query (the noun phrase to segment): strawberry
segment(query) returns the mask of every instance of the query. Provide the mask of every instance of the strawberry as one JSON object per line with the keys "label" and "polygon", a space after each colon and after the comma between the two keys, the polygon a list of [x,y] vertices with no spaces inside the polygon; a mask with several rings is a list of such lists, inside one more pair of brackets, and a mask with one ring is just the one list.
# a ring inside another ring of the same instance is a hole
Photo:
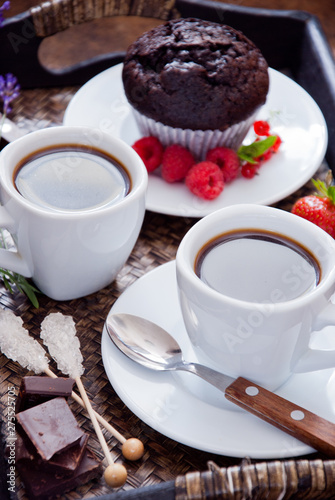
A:
{"label": "strawberry", "polygon": [[314,185],[321,195],[309,195],[299,199],[293,206],[291,212],[315,224],[324,230],[334,238],[335,238],[335,186],[328,186],[323,182],[319,180],[316,181],[312,179]]}
{"label": "strawberry", "polygon": [[203,161],[194,165],[193,165],[186,175],[185,183],[192,193],[206,200],[213,200],[223,191],[224,187],[223,175],[222,171],[218,165],[209,161]]}
{"label": "strawberry", "polygon": [[233,180],[237,177],[239,171],[240,165],[240,161],[238,156],[236,152],[230,148],[224,147],[217,147],[208,151],[206,156],[206,160],[217,164],[221,169],[223,174],[224,182],[229,182]]}
{"label": "strawberry", "polygon": [[162,163],[162,168],[161,173],[164,180],[171,183],[183,180],[190,168],[194,165],[195,161],[193,156],[188,149],[180,145],[176,144],[172,144],[166,148],[163,154]]}
{"label": "strawberry", "polygon": [[153,136],[148,136],[140,139],[135,142],[132,146],[134,150],[138,153],[146,167],[148,172],[151,172],[157,168],[161,164],[163,153],[163,146],[157,138]]}

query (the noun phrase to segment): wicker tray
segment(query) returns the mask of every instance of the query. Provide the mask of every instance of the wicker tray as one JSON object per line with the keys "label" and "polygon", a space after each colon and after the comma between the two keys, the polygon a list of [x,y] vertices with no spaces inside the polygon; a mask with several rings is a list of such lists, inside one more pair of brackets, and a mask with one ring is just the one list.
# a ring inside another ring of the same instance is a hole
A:
{"label": "wicker tray", "polygon": [[[127,287],[145,273],[174,258],[181,238],[194,223],[195,219],[174,217],[147,212],[139,239],[127,263],[110,286],[91,296],[67,302],[56,302],[41,295],[37,311],[21,294],[11,295],[1,287],[0,305],[20,314],[33,337],[38,338],[40,323],[50,311],[59,311],[71,315],[76,322],[86,369],[83,381],[96,409],[124,435],[140,437],[147,451],[141,461],[127,464],[129,480],[120,492],[110,494],[103,480],[89,483],[62,497],[67,499],[94,498],[101,495],[103,500],[150,499],[173,500],[224,499],[335,498],[335,461],[317,454],[290,460],[260,461],[218,456],[192,449],[163,436],[146,425],[133,415],[118,397],[109,383],[103,368],[100,351],[101,333],[105,319],[113,303]],[[163,19],[191,16],[227,23],[243,31],[261,48],[271,67],[288,72],[312,95],[322,110],[326,119],[330,137],[335,131],[335,68],[330,49],[317,19],[305,12],[262,10],[203,0],[156,1],[68,0],[52,0],[6,21],[0,32],[1,51],[0,56],[1,73],[12,72],[17,76],[23,89],[22,95],[15,103],[11,117],[24,132],[61,123],[68,102],[81,85],[97,73],[123,60],[123,53],[119,52],[98,58],[57,73],[46,70],[38,61],[38,49],[43,38],[72,25],[105,16],[145,16]],[[0,354],[1,415],[6,422],[7,387],[13,385],[18,388],[22,378],[27,372]],[[90,445],[102,460],[103,455],[84,411],[73,401],[71,408],[80,424],[90,435]],[[296,199],[312,189],[310,183],[275,206],[289,210]],[[335,172],[335,143],[330,140],[326,158],[331,169]],[[117,461],[121,460],[120,446],[115,439],[107,436],[108,445]],[[23,486],[17,476],[17,488],[12,498],[26,499]],[[18,51],[13,40],[21,41]]]}

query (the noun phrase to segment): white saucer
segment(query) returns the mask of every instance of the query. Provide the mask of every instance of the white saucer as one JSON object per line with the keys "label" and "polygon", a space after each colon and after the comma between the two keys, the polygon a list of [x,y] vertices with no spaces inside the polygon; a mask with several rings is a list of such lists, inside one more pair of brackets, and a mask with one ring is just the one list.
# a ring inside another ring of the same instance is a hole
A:
{"label": "white saucer", "polygon": [[[158,372],[147,369],[126,358],[114,345],[104,328],[102,336],[102,356],[104,367],[110,382],[121,399],[140,419],[157,431],[176,441],[197,449],[226,456],[269,459],[289,457],[312,453],[313,449],[225,400],[221,392],[189,373],[171,372]],[[175,262],[173,261],[159,267],[140,278],[126,290],[114,304],[110,313],[125,312],[142,316],[155,322],[170,332],[180,344],[187,360],[194,361],[191,346],[184,328],[178,301],[175,273]],[[295,375],[277,391],[278,394],[335,423],[334,390],[333,370],[325,370],[308,374]]]}
{"label": "white saucer", "polygon": [[[225,187],[224,191],[216,200],[206,201],[194,196],[182,183],[168,184],[158,175],[150,174],[147,201],[147,209],[155,212],[178,216],[201,217],[223,207],[240,203],[252,203],[268,205],[278,202],[297,190],[311,178],[322,163],[327,145],[327,129],[325,120],[318,106],[308,93],[290,78],[270,68],[270,87],[266,103],[260,111],[258,119],[271,119],[272,130],[280,135],[283,141],[280,151],[262,167],[258,176],[249,181],[241,177]],[[100,128],[122,139],[131,146],[140,136],[132,111],[124,94],[121,76],[122,63],[99,74],[89,81],[78,91],[69,104],[64,117],[64,124],[70,126],[82,125]],[[246,143],[252,141],[251,134],[246,139]]]}

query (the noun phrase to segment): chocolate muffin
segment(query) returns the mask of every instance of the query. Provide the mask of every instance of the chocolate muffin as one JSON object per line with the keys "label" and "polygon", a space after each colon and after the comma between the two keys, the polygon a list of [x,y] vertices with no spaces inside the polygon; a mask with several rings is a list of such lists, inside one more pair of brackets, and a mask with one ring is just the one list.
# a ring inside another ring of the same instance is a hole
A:
{"label": "chocolate muffin", "polygon": [[194,18],[188,18],[169,21],[141,35],[128,49],[124,62],[123,81],[126,97],[134,109],[142,134],[159,136],[165,145],[172,142],[178,142],[190,146],[184,135],[194,136],[190,131],[206,131],[206,141],[215,139],[215,145],[225,145],[229,147],[239,147],[254,118],[255,111],[265,102],[269,85],[268,66],[259,49],[242,33],[228,26]]}

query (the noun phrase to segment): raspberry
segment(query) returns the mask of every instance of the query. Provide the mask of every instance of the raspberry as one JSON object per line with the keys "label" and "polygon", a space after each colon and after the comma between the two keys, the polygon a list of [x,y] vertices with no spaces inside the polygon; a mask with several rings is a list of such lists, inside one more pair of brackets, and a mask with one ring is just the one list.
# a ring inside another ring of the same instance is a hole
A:
{"label": "raspberry", "polygon": [[172,144],[166,148],[163,154],[162,163],[162,168],[161,173],[164,180],[170,183],[178,181],[184,179],[187,173],[192,166],[195,162],[193,156],[188,149],[180,145],[176,144]]}
{"label": "raspberry", "polygon": [[157,168],[161,164],[163,153],[163,146],[157,138],[153,136],[148,136],[140,139],[135,142],[132,147],[138,154],[140,156],[146,167],[148,172],[151,172]]}
{"label": "raspberry", "polygon": [[192,193],[206,200],[213,200],[223,191],[224,187],[223,173],[219,166],[212,162],[208,161],[204,161],[192,166],[186,176],[185,183]]}
{"label": "raspberry", "polygon": [[257,135],[262,136],[269,136],[270,134],[270,126],[267,122],[263,120],[259,120],[254,122],[254,130]]}
{"label": "raspberry", "polygon": [[223,147],[216,147],[216,148],[209,150],[206,156],[206,160],[217,164],[221,169],[223,174],[223,178],[225,183],[234,180],[237,176],[239,171],[240,163],[237,153],[233,150],[229,148]]}

